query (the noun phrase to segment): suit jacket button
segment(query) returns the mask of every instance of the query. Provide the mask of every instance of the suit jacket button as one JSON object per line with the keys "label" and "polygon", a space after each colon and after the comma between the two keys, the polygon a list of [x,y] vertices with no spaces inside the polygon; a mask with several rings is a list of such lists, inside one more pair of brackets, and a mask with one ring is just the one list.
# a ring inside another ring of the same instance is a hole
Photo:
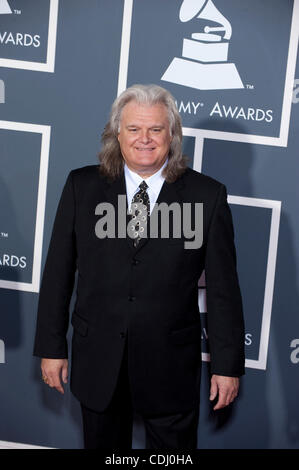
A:
{"label": "suit jacket button", "polygon": [[135,301],[136,297],[132,296],[129,296],[128,299],[130,301]]}
{"label": "suit jacket button", "polygon": [[139,264],[139,260],[135,259],[133,259],[132,262],[133,265],[135,266]]}

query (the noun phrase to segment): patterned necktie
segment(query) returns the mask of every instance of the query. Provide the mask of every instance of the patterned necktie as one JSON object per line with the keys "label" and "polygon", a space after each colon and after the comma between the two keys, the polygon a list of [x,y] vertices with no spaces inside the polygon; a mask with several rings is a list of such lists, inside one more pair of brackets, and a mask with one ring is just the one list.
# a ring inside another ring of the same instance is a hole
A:
{"label": "patterned necktie", "polygon": [[147,191],[148,186],[144,180],[143,180],[139,186],[139,190],[134,196],[132,200],[130,211],[131,217],[130,228],[132,235],[134,248],[135,246],[136,248],[140,240],[144,235],[149,215],[150,215],[150,202],[149,197]]}

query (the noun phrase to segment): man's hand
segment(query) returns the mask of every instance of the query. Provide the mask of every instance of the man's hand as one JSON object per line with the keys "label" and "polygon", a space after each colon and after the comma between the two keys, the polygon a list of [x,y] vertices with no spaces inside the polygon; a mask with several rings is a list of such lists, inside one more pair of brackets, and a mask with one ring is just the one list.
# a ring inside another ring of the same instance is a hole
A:
{"label": "man's hand", "polygon": [[43,377],[44,382],[52,388],[56,388],[60,393],[64,394],[64,390],[61,381],[65,384],[67,383],[68,373],[68,359],[51,359],[43,358],[41,361],[42,379]]}
{"label": "man's hand", "polygon": [[223,408],[233,402],[233,400],[237,397],[239,388],[239,378],[216,375],[212,375],[211,381],[210,396],[210,401],[214,400],[218,393],[218,400],[216,404],[212,410],[217,410]]}

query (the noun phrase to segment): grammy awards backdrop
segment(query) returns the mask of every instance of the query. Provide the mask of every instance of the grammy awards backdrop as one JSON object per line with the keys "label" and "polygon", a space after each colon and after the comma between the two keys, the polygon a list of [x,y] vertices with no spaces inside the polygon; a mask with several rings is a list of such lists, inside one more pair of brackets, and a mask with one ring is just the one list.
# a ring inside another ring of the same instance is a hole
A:
{"label": "grammy awards backdrop", "polygon": [[[229,409],[213,412],[209,403],[209,333],[206,326],[205,285],[204,275],[199,281],[198,299],[202,324],[202,356],[203,362],[198,448],[266,448],[299,448],[298,378],[299,374],[299,247],[298,243],[299,157],[299,66],[298,62],[299,0],[78,0],[0,0],[0,273],[0,447],[28,445],[56,448],[82,448],[80,406],[70,393],[68,384],[64,396],[42,384],[38,358],[32,357],[39,288],[57,205],[67,174],[71,169],[97,162],[101,135],[114,98],[127,87],[135,83],[155,83],[168,89],[174,96],[183,121],[184,153],[189,156],[189,166],[222,182],[227,186],[234,223],[239,275],[244,305],[245,324],[246,374],[242,379],[239,397]],[[141,418],[135,415],[133,447],[144,448],[144,431]]]}

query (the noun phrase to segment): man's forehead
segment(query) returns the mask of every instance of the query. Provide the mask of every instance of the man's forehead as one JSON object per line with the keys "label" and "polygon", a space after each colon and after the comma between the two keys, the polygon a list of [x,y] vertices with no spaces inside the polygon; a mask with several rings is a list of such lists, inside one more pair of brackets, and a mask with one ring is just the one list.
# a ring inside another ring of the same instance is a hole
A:
{"label": "man's forehead", "polygon": [[162,103],[149,104],[145,104],[139,103],[135,101],[130,101],[124,106],[123,110],[123,114],[134,113],[144,113],[148,114],[150,113],[167,114],[167,110],[166,106]]}
{"label": "man's forehead", "polygon": [[134,119],[152,119],[157,121],[157,125],[160,121],[162,124],[166,119],[168,123],[168,114],[166,106],[162,103],[157,103],[152,105],[142,104],[135,101],[131,101],[125,105],[122,111],[121,115],[121,119],[123,119],[126,121]]}

